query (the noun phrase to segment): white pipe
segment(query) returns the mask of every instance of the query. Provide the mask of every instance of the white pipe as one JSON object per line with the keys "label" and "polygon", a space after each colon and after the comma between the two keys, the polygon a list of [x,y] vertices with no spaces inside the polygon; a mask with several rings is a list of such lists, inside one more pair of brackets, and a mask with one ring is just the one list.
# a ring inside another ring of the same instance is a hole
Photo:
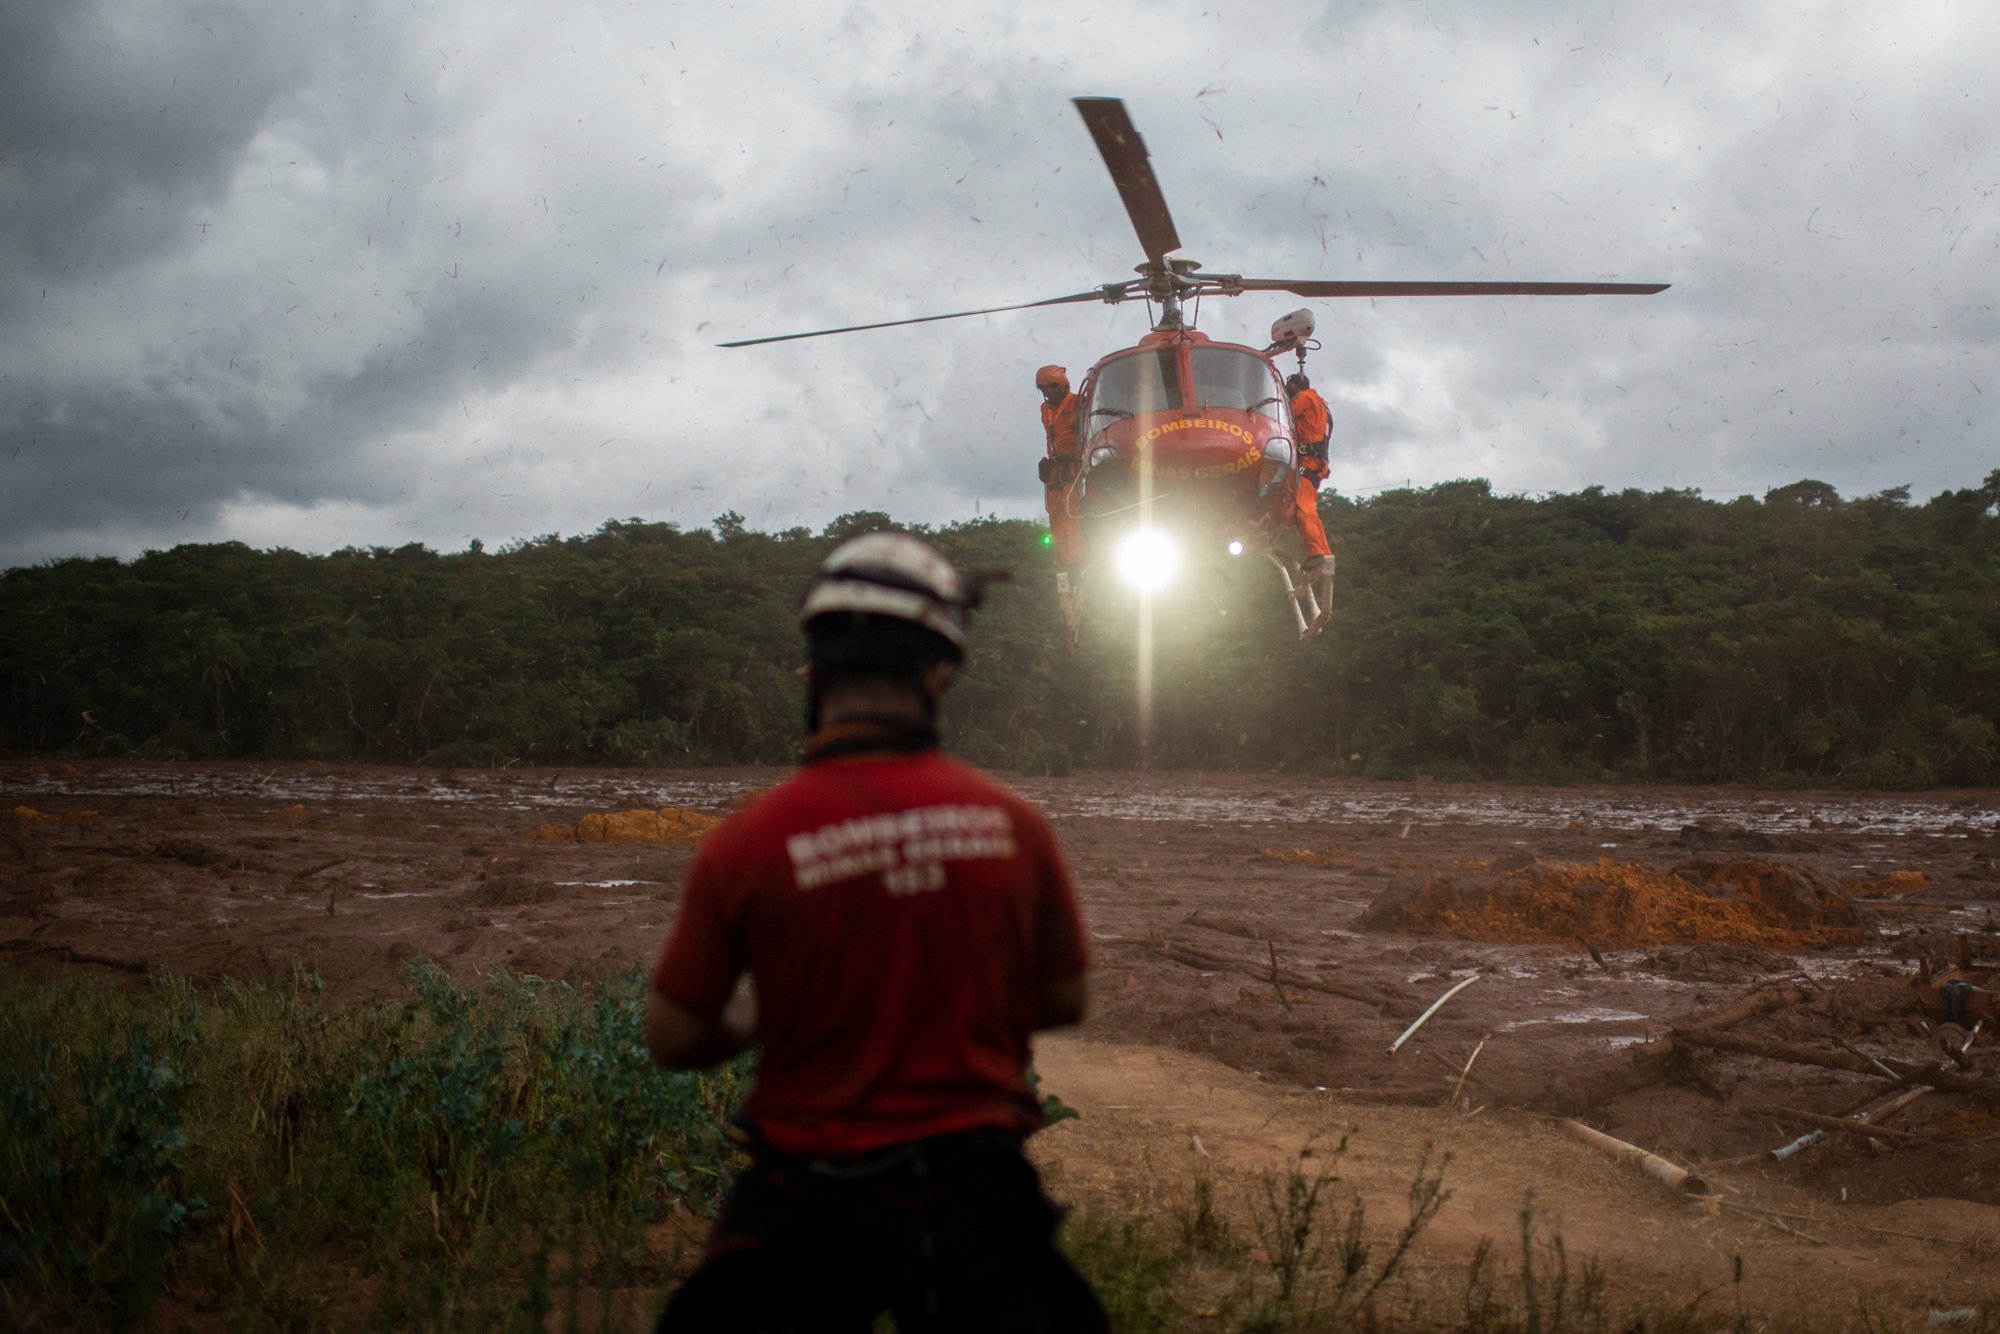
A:
{"label": "white pipe", "polygon": [[1462,989],[1479,979],[1481,975],[1477,972],[1453,986],[1435,1001],[1413,1022],[1403,1032],[1388,1048],[1388,1053],[1392,1055],[1439,1009]]}

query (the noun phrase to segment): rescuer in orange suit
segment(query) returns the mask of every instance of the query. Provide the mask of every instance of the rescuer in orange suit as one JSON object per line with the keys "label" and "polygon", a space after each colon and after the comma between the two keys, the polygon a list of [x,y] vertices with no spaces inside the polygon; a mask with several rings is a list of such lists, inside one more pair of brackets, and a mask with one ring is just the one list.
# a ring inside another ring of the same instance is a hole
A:
{"label": "rescuer in orange suit", "polygon": [[1068,569],[1082,562],[1083,542],[1077,518],[1069,512],[1068,494],[1077,474],[1077,397],[1072,393],[1064,366],[1048,365],[1037,370],[1034,383],[1044,398],[1040,417],[1045,430],[1046,454],[1039,467],[1058,566]]}
{"label": "rescuer in orange suit", "polygon": [[1040,413],[1046,439],[1046,454],[1039,464],[1057,567],[1055,578],[1066,647],[1072,652],[1076,649],[1081,615],[1078,581],[1085,549],[1079,521],[1070,510],[1071,489],[1078,473],[1077,398],[1071,391],[1065,368],[1049,364],[1037,370],[1034,381],[1044,400]]}
{"label": "rescuer in orange suit", "polygon": [[1285,380],[1299,448],[1299,466],[1297,500],[1297,523],[1307,556],[1302,568],[1310,576],[1333,564],[1331,550],[1317,506],[1317,490],[1329,473],[1330,414],[1324,399],[1313,389],[1307,376],[1300,371]]}

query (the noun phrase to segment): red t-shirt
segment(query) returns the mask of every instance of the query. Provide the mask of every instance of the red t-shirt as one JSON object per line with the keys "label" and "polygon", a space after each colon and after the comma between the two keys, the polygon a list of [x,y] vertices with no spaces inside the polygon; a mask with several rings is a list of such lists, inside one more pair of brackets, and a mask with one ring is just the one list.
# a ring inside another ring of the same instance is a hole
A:
{"label": "red t-shirt", "polygon": [[680,912],[654,973],[654,990],[696,1016],[715,1016],[748,968],[759,996],[760,1065],[743,1115],[769,1143],[784,1151],[815,1156],[857,1153],[929,1136],[991,1126],[1025,1134],[1039,1124],[1039,1106],[1024,1077],[1038,985],[1082,975],[1088,960],[1070,875],[1045,819],[1027,802],[955,760],[929,752],[822,760],[711,830],[691,866]]}

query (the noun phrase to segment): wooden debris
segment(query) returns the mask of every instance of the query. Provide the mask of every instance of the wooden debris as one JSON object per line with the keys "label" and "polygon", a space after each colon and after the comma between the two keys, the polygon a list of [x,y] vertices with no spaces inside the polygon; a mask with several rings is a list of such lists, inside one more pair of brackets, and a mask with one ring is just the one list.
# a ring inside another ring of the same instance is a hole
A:
{"label": "wooden debris", "polygon": [[1810,1000],[1811,993],[1797,986],[1758,988],[1740,997],[1735,1001],[1708,1015],[1695,1017],[1679,1027],[1683,1030],[1694,1029],[1711,1032],[1720,1032],[1742,1023],[1752,1018]]}
{"label": "wooden debris", "polygon": [[[1845,1052],[1831,1052],[1801,1045],[1752,1039],[1724,1033],[1689,1030],[1676,1033],[1676,1041],[1688,1044],[1811,1066],[1871,1075],[1882,1065],[1899,1075],[1910,1069],[1906,1064],[1900,1071],[1895,1062],[1880,1062],[1871,1057]],[[1987,1097],[2000,1097],[2000,1083],[1938,1069],[1926,1069],[1918,1078],[1942,1091],[1951,1091]]]}
{"label": "wooden debris", "polygon": [[1702,1178],[1655,1154],[1569,1119],[1563,1119],[1560,1124],[1569,1134],[1608,1153],[1618,1160],[1632,1165],[1674,1190],[1691,1197],[1706,1198],[1715,1194]]}
{"label": "wooden debris", "polygon": [[1837,1111],[1835,1115],[1844,1117],[1859,1113],[1864,1108],[1882,1098],[1924,1078],[1936,1068],[1918,1065],[1900,1074],[1891,1073],[1892,1077],[1886,1082],[1872,1088],[1860,1098]]}
{"label": "wooden debris", "polygon": [[1270,978],[1278,999],[1286,1011],[1290,1013],[1291,1003],[1281,977],[1274,942],[1267,939],[1266,943],[1269,951]]}
{"label": "wooden debris", "polygon": [[1470,1077],[1472,1067],[1488,1039],[1482,1038],[1468,1057],[1453,1088],[1450,1099],[1450,1105],[1458,1107],[1466,1079]]}
{"label": "wooden debris", "polygon": [[1465,1067],[1461,1067],[1442,1054],[1434,1050],[1426,1050],[1422,1054],[1436,1061],[1459,1082],[1468,1082],[1489,1092],[1497,1095],[1498,1091],[1481,1077],[1471,1075],[1469,1061]]}
{"label": "wooden debris", "polygon": [[1789,1220],[1812,1221],[1805,1216],[1748,1204],[1734,1199],[1721,1199],[1721,1205],[1730,1210],[1747,1214],[1778,1229],[1815,1245],[1827,1245],[1823,1238],[1804,1231],[1793,1225]]}
{"label": "wooden debris", "polygon": [[1881,1060],[1861,1050],[1846,1038],[1837,1038],[1836,1042],[1841,1049],[1863,1058],[1871,1063],[1881,1074],[1892,1078],[1896,1077],[1896,1072]]}
{"label": "wooden debris", "polygon": [[1684,1029],[1676,1032],[1676,1041],[1691,1045],[1762,1057],[1767,1059],[1865,1074],[1875,1073],[1876,1065],[1872,1058],[1782,1042],[1750,1038],[1704,1029]]}
{"label": "wooden debris", "polygon": [[1778,1119],[1864,1137],[1889,1138],[1902,1141],[1914,1141],[1930,1138],[1913,1132],[1888,1128],[1849,1118],[1830,1117],[1798,1109],[1775,1105],[1758,1104],[1746,1106],[1742,1109],[1746,1114],[1771,1116]]}
{"label": "wooden debris", "polygon": [[1879,1125],[1911,1104],[1934,1091],[1928,1085],[1908,1090],[1893,1100],[1867,1113],[1861,1119],[1872,1125]]}
{"label": "wooden debris", "polygon": [[[1159,943],[1162,953],[1175,961],[1195,967],[1244,972],[1262,981],[1267,979],[1268,971],[1257,963],[1207,950],[1172,938],[1162,938]],[[1397,998],[1359,984],[1310,977],[1293,971],[1280,970],[1281,985],[1302,991],[1313,991],[1345,997],[1388,1011],[1395,1008]]]}

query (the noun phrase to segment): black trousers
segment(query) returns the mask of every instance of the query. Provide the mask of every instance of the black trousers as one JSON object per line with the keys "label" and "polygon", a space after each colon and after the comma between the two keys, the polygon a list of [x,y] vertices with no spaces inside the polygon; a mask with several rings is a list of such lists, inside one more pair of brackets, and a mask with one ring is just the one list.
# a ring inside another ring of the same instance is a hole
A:
{"label": "black trousers", "polygon": [[746,1334],[868,1334],[878,1313],[891,1312],[901,1333],[1007,1331],[1092,1334],[1108,1329],[1102,1306],[1053,1242],[1062,1212],[1044,1194],[1038,1175],[1014,1137],[977,1131],[914,1142],[854,1160],[821,1161],[762,1151],[731,1185],[702,1264],[671,1299],[656,1329],[667,1334],[733,1330]]}

